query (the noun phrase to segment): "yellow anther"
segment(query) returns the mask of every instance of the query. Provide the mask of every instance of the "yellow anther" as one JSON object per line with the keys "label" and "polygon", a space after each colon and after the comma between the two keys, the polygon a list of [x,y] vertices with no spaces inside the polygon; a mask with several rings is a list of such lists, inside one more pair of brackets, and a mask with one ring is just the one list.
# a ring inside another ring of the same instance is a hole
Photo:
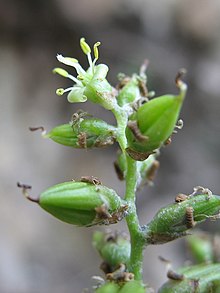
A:
{"label": "yellow anther", "polygon": [[63,95],[65,90],[63,88],[59,88],[56,90],[56,94],[59,96],[62,96]]}
{"label": "yellow anther", "polygon": [[98,45],[99,47],[101,44],[101,42],[96,42],[94,45],[93,50],[94,50],[94,54],[96,61],[99,57]]}
{"label": "yellow anther", "polygon": [[80,41],[80,45],[83,52],[87,55],[91,53],[91,49],[89,45],[86,43],[85,38],[81,38]]}
{"label": "yellow anther", "polygon": [[56,73],[64,77],[68,77],[68,75],[69,75],[67,71],[61,68],[54,68],[53,71],[53,73]]}

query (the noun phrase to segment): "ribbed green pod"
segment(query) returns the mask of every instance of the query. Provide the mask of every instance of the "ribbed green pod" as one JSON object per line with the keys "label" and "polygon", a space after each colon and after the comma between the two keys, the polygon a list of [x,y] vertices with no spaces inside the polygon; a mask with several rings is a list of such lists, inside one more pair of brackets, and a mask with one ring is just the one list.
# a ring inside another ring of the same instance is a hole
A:
{"label": "ribbed green pod", "polygon": [[207,265],[197,265],[183,268],[177,271],[178,273],[183,274],[184,277],[183,280],[170,280],[163,285],[159,290],[158,293],[193,293],[197,292],[202,293],[206,293],[211,292],[216,293],[220,292],[220,264],[211,264]]}
{"label": "ribbed green pod", "polygon": [[160,244],[168,242],[180,237],[187,235],[187,231],[193,227],[197,224],[200,223],[209,218],[215,219],[219,217],[220,205],[220,196],[216,195],[201,194],[199,195],[187,197],[189,198],[179,203],[174,203],[160,209],[153,219],[146,227],[147,243],[154,244]]}
{"label": "ribbed green pod", "polygon": [[110,235],[100,231],[96,231],[93,236],[93,245],[98,251],[103,260],[110,266],[114,269],[115,268],[121,263],[125,264],[129,261],[130,255],[130,241],[123,236],[124,235],[116,234]]}
{"label": "ribbed green pod", "polygon": [[47,134],[45,136],[60,144],[76,148],[84,148],[101,147],[111,145],[115,142],[115,127],[106,123],[106,122],[100,119],[93,118],[89,119],[82,119],[77,123],[75,127],[73,125],[67,124],[61,125],[54,128]]}
{"label": "ribbed green pod", "polygon": [[[133,158],[137,160],[142,160],[146,159],[149,154],[160,148],[171,135],[174,129],[177,122],[183,101],[185,97],[186,89],[186,85],[180,81],[180,95],[165,95],[158,97],[154,98],[140,107],[139,108],[136,113],[131,116],[126,130],[126,134],[128,141],[128,146],[127,151],[129,155]],[[138,153],[143,154],[138,157]]]}
{"label": "ribbed green pod", "polygon": [[147,293],[148,291],[143,285],[140,281],[133,280],[133,281],[126,282],[119,291],[119,293]]}
{"label": "ribbed green pod", "polygon": [[125,205],[115,191],[102,185],[94,185],[90,183],[82,182],[73,182],[71,181],[58,184],[49,188],[40,195],[39,201],[39,205],[45,210],[57,218],[63,221],[74,225],[85,226],[89,226],[97,224],[108,224],[116,222],[124,216],[123,212],[124,212],[123,208]]}
{"label": "ribbed green pod", "polygon": [[214,262],[214,252],[213,245],[211,237],[208,235],[204,233],[196,233],[192,235],[187,237],[186,240],[187,246],[193,258],[196,262],[197,263],[210,263]]}
{"label": "ribbed green pod", "polygon": [[108,282],[106,283],[99,288],[95,290],[95,293],[118,293],[120,288],[119,285],[113,282]]}

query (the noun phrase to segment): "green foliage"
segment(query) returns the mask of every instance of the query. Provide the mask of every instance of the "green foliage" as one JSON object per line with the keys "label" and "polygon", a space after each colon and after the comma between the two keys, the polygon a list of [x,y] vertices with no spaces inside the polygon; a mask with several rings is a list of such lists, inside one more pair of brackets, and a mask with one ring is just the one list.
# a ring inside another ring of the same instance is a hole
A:
{"label": "green foliage", "polygon": [[[55,92],[60,96],[68,92],[67,98],[70,103],[84,102],[88,100],[111,111],[115,117],[116,126],[110,125],[106,122],[81,111],[74,114],[70,123],[55,127],[47,134],[42,135],[62,145],[85,149],[87,148],[109,146],[116,141],[120,148],[115,163],[115,169],[119,178],[125,180],[126,188],[123,199],[115,191],[101,184],[100,180],[92,176],[83,176],[80,181],[65,182],[51,187],[41,193],[38,199],[30,197],[28,190],[32,187],[18,183],[26,197],[30,200],[36,202],[45,210],[60,220],[78,226],[109,225],[114,224],[125,218],[130,235],[130,239],[119,233],[94,232],[93,245],[97,250],[103,260],[101,267],[104,273],[105,281],[95,287],[97,293],[135,293],[153,292],[148,286],[143,285],[142,267],[143,263],[143,251],[149,244],[161,244],[171,241],[188,234],[188,230],[207,219],[215,220],[219,218],[220,204],[220,196],[214,195],[206,188],[197,187],[191,195],[180,194],[175,198],[175,202],[160,209],[152,220],[146,226],[140,226],[136,210],[136,192],[138,187],[142,186],[145,182],[152,183],[159,165],[158,158],[161,148],[170,142],[170,138],[175,131],[176,127],[180,129],[183,125],[179,117],[188,86],[182,80],[183,70],[178,72],[175,82],[179,91],[178,95],[167,94],[154,98],[154,92],[148,92],[146,73],[146,63],[141,67],[140,74],[134,74],[130,77],[121,74],[118,86],[114,88],[107,80],[108,66],[104,64],[95,65],[100,55],[98,49],[100,42],[95,43],[92,50],[83,37],[79,43],[83,52],[87,57],[89,66],[85,71],[76,59],[57,55],[58,61],[75,69],[77,73],[75,77],[62,68],[55,68],[53,72],[71,80],[74,84],[66,89],[60,88]],[[220,266],[218,262],[214,263],[213,248],[209,241],[199,239],[195,237],[189,240],[188,244],[196,261],[201,264],[182,268],[176,273],[172,271],[168,272],[169,281],[161,287],[159,293],[190,292],[220,292]]]}

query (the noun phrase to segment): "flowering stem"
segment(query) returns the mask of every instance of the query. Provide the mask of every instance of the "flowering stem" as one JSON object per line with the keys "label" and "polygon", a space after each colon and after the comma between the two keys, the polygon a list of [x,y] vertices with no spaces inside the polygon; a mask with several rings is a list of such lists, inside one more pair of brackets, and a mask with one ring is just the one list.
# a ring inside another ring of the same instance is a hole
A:
{"label": "flowering stem", "polygon": [[137,183],[137,162],[131,158],[127,154],[127,163],[126,186],[126,191],[125,198],[129,205],[130,211],[126,219],[128,227],[130,234],[131,247],[130,262],[128,268],[130,272],[134,273],[135,279],[140,280],[142,279],[142,270],[143,258],[144,240],[143,235],[141,231],[137,214],[136,209],[135,199],[136,199],[135,195]]}
{"label": "flowering stem", "polygon": [[123,153],[125,153],[127,166],[127,170],[125,178],[126,182],[126,188],[125,199],[128,203],[129,207],[129,213],[126,218],[128,229],[130,234],[131,248],[130,260],[128,266],[128,270],[133,273],[136,280],[142,280],[142,267],[143,261],[144,239],[143,234],[140,228],[139,222],[136,210],[136,196],[135,196],[137,185],[138,173],[137,166],[137,162],[127,155],[125,150],[127,146],[127,141],[125,132],[127,124],[128,118],[128,114],[120,107],[113,109],[112,111],[117,121],[118,131],[117,139]]}
{"label": "flowering stem", "polygon": [[127,141],[125,133],[126,128],[128,119],[128,114],[120,107],[118,106],[111,110],[115,117],[117,122],[117,126],[118,130],[117,135],[117,140],[119,144],[122,151],[122,152],[126,152],[125,151],[127,145]]}

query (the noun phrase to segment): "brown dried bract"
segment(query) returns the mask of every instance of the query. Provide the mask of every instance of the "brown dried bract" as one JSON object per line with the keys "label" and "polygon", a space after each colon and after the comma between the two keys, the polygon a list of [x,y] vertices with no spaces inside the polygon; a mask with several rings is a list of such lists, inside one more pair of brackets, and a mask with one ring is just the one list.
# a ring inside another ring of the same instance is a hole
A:
{"label": "brown dried bract", "polygon": [[147,152],[145,153],[136,151],[128,147],[127,149],[126,147],[126,151],[130,157],[137,161],[143,161],[147,159],[150,155],[154,153],[155,152]]}
{"label": "brown dried bract", "polygon": [[156,175],[157,170],[159,169],[160,163],[158,160],[155,160],[150,168],[147,173],[147,178],[149,181],[153,181]]}
{"label": "brown dried bract", "polygon": [[116,89],[119,90],[123,88],[131,79],[129,76],[126,76],[121,80],[120,81],[116,86]]}
{"label": "brown dried bract", "polygon": [[34,131],[41,130],[43,133],[45,130],[43,126],[38,126],[40,127],[29,127],[30,132],[31,131]]}
{"label": "brown dried bract", "polygon": [[96,177],[92,176],[82,176],[80,180],[82,182],[90,183],[94,185],[100,185],[102,184],[100,180]]}
{"label": "brown dried bract", "polygon": [[167,275],[168,278],[173,280],[180,281],[184,280],[184,278],[185,278],[183,274],[180,274],[172,270],[168,270]]}
{"label": "brown dried bract", "polygon": [[97,138],[95,141],[94,146],[97,147],[103,147],[108,146],[114,144],[115,140],[116,142],[116,138],[112,133],[112,136],[110,136],[103,138]]}
{"label": "brown dried bract", "polygon": [[87,141],[87,136],[85,132],[80,132],[77,137],[78,139],[78,146],[79,144],[80,148],[85,148],[83,149],[87,148],[87,143],[86,139]]}
{"label": "brown dried bract", "polygon": [[182,202],[188,199],[190,197],[188,195],[180,193],[181,194],[178,194],[175,198],[175,202],[178,203]]}
{"label": "brown dried bract", "polygon": [[137,121],[129,121],[127,125],[128,127],[132,132],[136,140],[140,142],[146,142],[148,139],[148,137],[142,134],[139,128],[138,127]]}
{"label": "brown dried bract", "polygon": [[107,281],[108,280],[118,282],[127,282],[133,280],[134,280],[134,274],[126,271],[126,266],[124,264],[120,264],[119,267],[114,272],[106,274]]}
{"label": "brown dried bract", "polygon": [[177,87],[179,87],[180,83],[182,82],[182,78],[186,73],[187,72],[185,68],[181,68],[181,70],[180,68],[175,78],[175,82]]}
{"label": "brown dried bract", "polygon": [[172,138],[170,137],[164,142],[164,146],[167,146],[171,144],[172,142]]}
{"label": "brown dried bract", "polygon": [[193,228],[195,225],[194,217],[193,216],[193,211],[194,213],[193,207],[187,207],[186,210],[186,227],[189,229]]}
{"label": "brown dried bract", "polygon": [[119,208],[116,212],[112,213],[109,212],[108,207],[104,204],[100,206],[96,208],[95,207],[96,215],[95,223],[99,223],[102,225],[107,225],[114,224],[122,220],[127,214],[128,209],[128,205],[125,205]]}
{"label": "brown dried bract", "polygon": [[33,202],[39,203],[39,198],[35,199],[37,198],[33,198],[29,195],[28,190],[30,190],[32,187],[30,185],[22,184],[18,182],[17,183],[17,187],[22,188],[22,192],[27,199]]}
{"label": "brown dried bract", "polygon": [[108,207],[104,204],[96,208],[95,209],[96,213],[96,217],[98,220],[102,220],[109,219],[112,217],[108,210]]}
{"label": "brown dried bract", "polygon": [[148,97],[148,91],[145,81],[141,79],[138,80],[138,85],[141,95],[145,97]]}

